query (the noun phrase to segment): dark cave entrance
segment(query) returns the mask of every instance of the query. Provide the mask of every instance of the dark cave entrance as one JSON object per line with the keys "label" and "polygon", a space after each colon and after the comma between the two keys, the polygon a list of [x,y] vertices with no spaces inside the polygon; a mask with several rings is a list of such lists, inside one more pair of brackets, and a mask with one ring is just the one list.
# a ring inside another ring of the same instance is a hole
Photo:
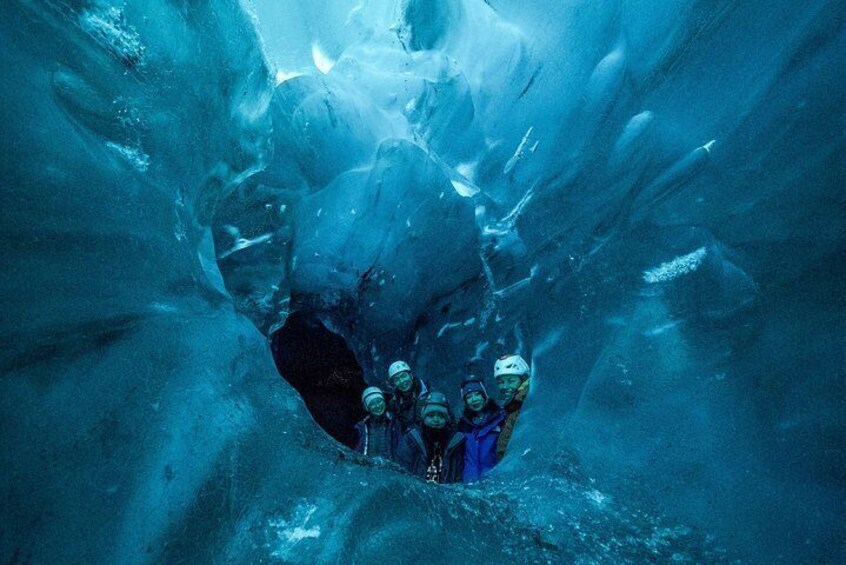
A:
{"label": "dark cave entrance", "polygon": [[282,376],[298,391],[316,422],[336,440],[350,447],[354,446],[356,438],[354,424],[366,415],[360,401],[360,394],[367,385],[363,379],[363,372],[354,355],[343,338],[329,330],[317,318],[298,312],[288,317],[284,326],[271,336],[271,349],[277,368]]}

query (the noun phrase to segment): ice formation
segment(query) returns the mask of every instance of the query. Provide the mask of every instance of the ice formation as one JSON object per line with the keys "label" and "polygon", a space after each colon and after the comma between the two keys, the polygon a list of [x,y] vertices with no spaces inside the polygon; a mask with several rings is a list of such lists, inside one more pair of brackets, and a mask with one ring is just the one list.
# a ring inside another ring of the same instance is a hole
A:
{"label": "ice formation", "polygon": [[[846,447],[844,187],[846,34],[842,2],[503,0],[203,0],[13,0],[2,5],[2,246],[5,258],[2,282],[2,560],[9,563],[274,562],[290,563],[451,562],[842,562]],[[508,455],[489,481],[474,486],[434,488],[354,455],[326,436],[273,365],[267,338],[297,312],[344,337],[371,384],[383,385],[386,366],[400,356],[456,402],[459,384],[468,371],[487,378],[500,354],[517,351],[532,361],[534,386]]]}

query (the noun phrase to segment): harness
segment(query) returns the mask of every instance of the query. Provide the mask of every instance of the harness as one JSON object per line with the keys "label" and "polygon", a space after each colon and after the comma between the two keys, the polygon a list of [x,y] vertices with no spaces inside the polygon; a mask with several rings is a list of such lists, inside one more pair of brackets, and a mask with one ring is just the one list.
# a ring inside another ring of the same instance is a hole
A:
{"label": "harness", "polygon": [[432,459],[426,471],[425,479],[427,483],[440,483],[441,476],[443,471],[443,459],[440,450],[440,445],[439,443],[435,445],[435,451]]}
{"label": "harness", "polygon": [[[442,452],[440,443],[436,443],[432,457],[426,470],[425,477],[426,483],[440,483],[443,475],[443,460],[444,456],[448,456],[461,442],[465,440],[465,434],[461,432],[456,431]],[[426,456],[426,449],[425,442],[419,431],[415,429],[410,432],[409,436],[414,440],[424,457]]]}

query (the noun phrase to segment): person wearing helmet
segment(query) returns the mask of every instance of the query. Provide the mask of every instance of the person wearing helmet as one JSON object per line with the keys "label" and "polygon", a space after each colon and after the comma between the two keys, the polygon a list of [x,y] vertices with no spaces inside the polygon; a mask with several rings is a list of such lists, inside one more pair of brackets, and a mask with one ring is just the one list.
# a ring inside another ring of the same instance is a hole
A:
{"label": "person wearing helmet", "polygon": [[422,400],[421,416],[423,421],[414,427],[404,436],[398,452],[398,459],[411,474],[432,483],[440,484],[461,482],[465,455],[465,435],[454,429],[448,401],[442,393],[431,392]]}
{"label": "person wearing helmet", "polygon": [[390,365],[388,373],[388,381],[391,386],[393,394],[390,405],[390,410],[398,421],[403,433],[409,431],[419,420],[420,416],[421,400],[428,392],[428,387],[422,380],[413,375],[409,365],[403,361],[397,361]]}
{"label": "person wearing helmet", "polygon": [[496,451],[497,459],[501,460],[505,453],[525,399],[529,391],[530,371],[528,364],[521,356],[514,354],[502,356],[494,365],[494,376],[497,382],[502,401],[505,417],[497,442]]}
{"label": "person wearing helmet", "polygon": [[355,450],[365,455],[390,459],[394,458],[400,438],[400,434],[396,420],[391,413],[387,411],[387,405],[384,394],[378,387],[368,387],[362,394],[362,403],[369,414],[355,426],[358,433],[358,438]]}
{"label": "person wearing helmet", "polygon": [[462,384],[461,391],[464,407],[463,415],[458,425],[458,430],[465,434],[465,458],[462,479],[465,483],[478,481],[495,466],[498,460],[496,450],[497,442],[501,432],[501,426],[505,418],[504,412],[489,396],[481,379],[470,375]]}

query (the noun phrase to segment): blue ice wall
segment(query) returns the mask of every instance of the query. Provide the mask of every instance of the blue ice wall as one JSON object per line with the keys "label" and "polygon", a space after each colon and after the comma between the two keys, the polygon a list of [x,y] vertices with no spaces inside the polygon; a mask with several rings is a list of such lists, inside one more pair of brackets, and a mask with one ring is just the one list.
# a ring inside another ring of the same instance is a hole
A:
{"label": "blue ice wall", "polygon": [[[846,33],[841,2],[635,2],[444,0],[194,2],[15,0],[2,7],[2,240],[7,266],[2,282],[2,558],[8,562],[354,562],[578,562],[843,562],[846,349],[844,345],[844,112]],[[456,402],[459,382],[470,371],[488,379],[496,356],[516,350],[532,361],[534,385],[508,456],[485,485],[436,489],[359,459],[325,437],[273,365],[265,338],[294,311],[307,312],[347,339],[371,383],[382,385],[387,364],[401,356]]]}

